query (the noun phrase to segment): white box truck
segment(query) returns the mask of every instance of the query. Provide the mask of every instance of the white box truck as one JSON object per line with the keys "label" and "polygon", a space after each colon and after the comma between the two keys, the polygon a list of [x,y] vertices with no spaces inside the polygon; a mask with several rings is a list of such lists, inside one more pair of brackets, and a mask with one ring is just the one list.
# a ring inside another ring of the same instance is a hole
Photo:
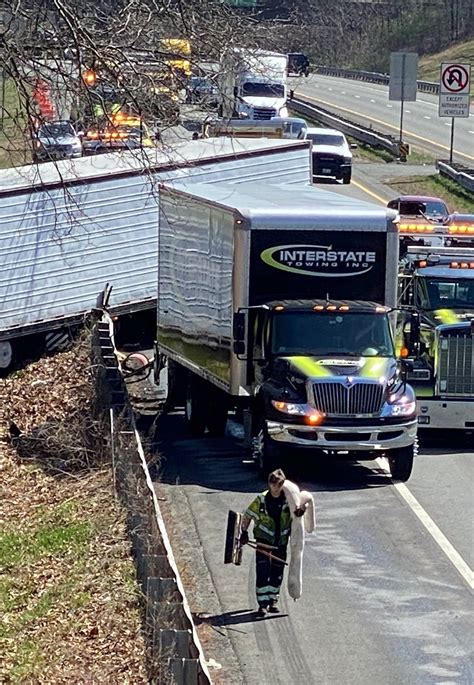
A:
{"label": "white box truck", "polygon": [[184,403],[187,423],[193,435],[224,433],[228,411],[237,409],[243,412],[246,438],[263,473],[279,465],[290,448],[305,450],[309,460],[325,454],[357,460],[387,455],[393,477],[405,481],[410,475],[416,450],[416,404],[413,389],[405,382],[405,374],[395,356],[390,308],[396,306],[398,254],[397,212],[310,187],[262,186],[245,184],[238,187],[199,185],[189,190],[163,188],[160,194],[156,376],[168,368],[168,407]]}

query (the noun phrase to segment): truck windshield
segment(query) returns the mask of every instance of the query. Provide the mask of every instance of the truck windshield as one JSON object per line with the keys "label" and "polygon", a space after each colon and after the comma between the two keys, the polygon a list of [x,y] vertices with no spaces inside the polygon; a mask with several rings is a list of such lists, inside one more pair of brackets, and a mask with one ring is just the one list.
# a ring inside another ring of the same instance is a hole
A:
{"label": "truck windshield", "polygon": [[420,278],[420,286],[418,289],[418,304],[422,309],[434,310],[440,308],[459,308],[474,307],[474,278],[453,280],[429,278]]}
{"label": "truck windshield", "polygon": [[310,140],[316,145],[340,146],[344,146],[344,139],[341,134],[341,136],[329,134],[319,134],[308,133],[306,138]]}
{"label": "truck windshield", "polygon": [[341,355],[394,357],[394,350],[389,321],[386,315],[373,312],[349,313],[317,312],[282,312],[273,317],[271,349],[273,354],[286,356],[295,355]]}
{"label": "truck windshield", "polygon": [[285,98],[285,88],[283,84],[260,83],[252,82],[245,82],[242,87],[242,96],[257,97],[262,97]]}

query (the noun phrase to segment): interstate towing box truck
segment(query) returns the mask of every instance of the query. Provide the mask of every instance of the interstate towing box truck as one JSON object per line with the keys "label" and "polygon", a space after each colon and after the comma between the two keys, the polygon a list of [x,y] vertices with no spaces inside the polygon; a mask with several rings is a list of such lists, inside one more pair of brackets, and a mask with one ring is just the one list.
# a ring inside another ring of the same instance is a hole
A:
{"label": "interstate towing box truck", "polygon": [[420,428],[465,431],[474,431],[474,248],[434,247],[409,247],[400,264],[399,291],[400,308],[418,312],[420,318],[411,320],[413,327],[405,325],[406,330],[405,337],[412,340],[409,346],[416,352],[413,369],[408,372],[408,377],[416,392],[418,408],[418,421]]}
{"label": "interstate towing box truck", "polygon": [[162,188],[160,195],[158,276],[157,341],[155,379],[167,364],[169,407],[184,403],[187,423],[193,435],[224,434],[228,411],[236,408],[243,412],[246,438],[263,473],[274,468],[289,448],[307,450],[307,459],[316,459],[323,453],[355,460],[387,455],[393,477],[404,481],[409,478],[416,449],[415,396],[396,360],[391,329],[390,309],[397,301],[398,236],[394,211],[310,187],[262,186],[245,184],[238,187],[196,185],[190,191]]}

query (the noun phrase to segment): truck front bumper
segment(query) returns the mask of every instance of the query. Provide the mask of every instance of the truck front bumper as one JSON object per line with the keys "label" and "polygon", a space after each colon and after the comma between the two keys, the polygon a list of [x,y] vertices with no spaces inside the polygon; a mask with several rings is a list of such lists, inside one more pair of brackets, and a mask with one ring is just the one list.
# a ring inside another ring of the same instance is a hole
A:
{"label": "truck front bumper", "polygon": [[469,430],[474,430],[474,402],[471,397],[461,400],[446,400],[418,398],[417,405],[418,424],[420,428],[428,429]]}
{"label": "truck front bumper", "polygon": [[417,420],[412,420],[402,424],[395,425],[363,426],[358,427],[312,426],[289,424],[267,420],[267,431],[271,439],[283,446],[331,450],[336,451],[359,451],[363,452],[372,451],[382,451],[406,447],[411,445],[415,442],[417,430]]}

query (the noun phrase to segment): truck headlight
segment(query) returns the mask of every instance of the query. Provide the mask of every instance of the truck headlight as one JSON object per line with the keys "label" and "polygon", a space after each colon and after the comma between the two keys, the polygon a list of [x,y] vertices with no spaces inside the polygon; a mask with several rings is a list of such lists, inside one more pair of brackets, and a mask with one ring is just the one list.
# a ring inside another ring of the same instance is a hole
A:
{"label": "truck headlight", "polygon": [[271,400],[272,406],[279,411],[286,414],[294,416],[299,416],[304,418],[306,423],[313,425],[319,424],[323,420],[323,415],[311,406],[307,404],[290,403],[283,401],[275,400]]}
{"label": "truck headlight", "polygon": [[413,416],[416,412],[416,399],[411,388],[406,387],[404,393],[394,393],[390,395],[382,411],[382,416],[389,417],[397,417],[395,416],[404,417]]}

